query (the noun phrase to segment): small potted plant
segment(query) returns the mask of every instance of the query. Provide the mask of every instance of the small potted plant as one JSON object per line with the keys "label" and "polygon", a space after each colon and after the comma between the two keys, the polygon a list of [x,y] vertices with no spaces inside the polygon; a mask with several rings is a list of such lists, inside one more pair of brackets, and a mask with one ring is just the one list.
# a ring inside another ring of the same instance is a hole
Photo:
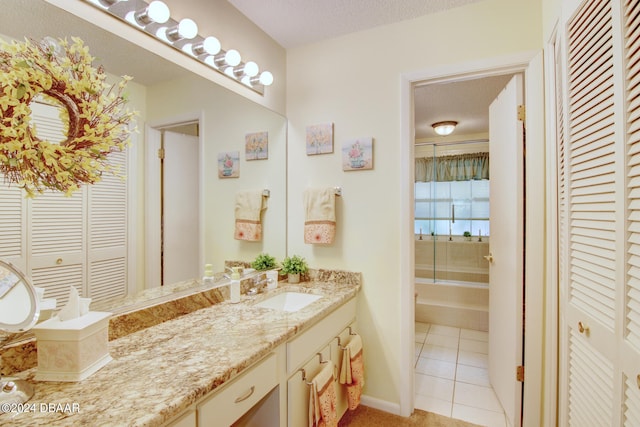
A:
{"label": "small potted plant", "polygon": [[260,253],[251,264],[251,267],[258,271],[270,270],[276,268],[277,265],[275,257],[271,256],[266,253]]}
{"label": "small potted plant", "polygon": [[304,258],[296,255],[285,258],[282,263],[282,268],[280,272],[281,275],[288,275],[288,283],[298,283],[300,280],[300,275],[306,273],[308,270],[308,266]]}
{"label": "small potted plant", "polygon": [[471,237],[472,237],[470,232],[468,231],[464,231],[463,235],[467,241],[471,241]]}

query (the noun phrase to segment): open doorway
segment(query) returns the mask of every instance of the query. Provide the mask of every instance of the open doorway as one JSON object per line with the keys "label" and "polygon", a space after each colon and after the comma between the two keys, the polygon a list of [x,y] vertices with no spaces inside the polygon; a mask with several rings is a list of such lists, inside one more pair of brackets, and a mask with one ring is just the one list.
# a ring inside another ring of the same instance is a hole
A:
{"label": "open doorway", "polygon": [[[518,223],[524,223],[521,197],[515,192],[511,206],[497,210],[490,221],[490,209],[505,192],[501,185],[496,185],[499,190],[491,199],[490,182],[490,136],[497,138],[496,128],[502,127],[502,121],[489,117],[514,75],[509,74],[415,85],[414,100],[416,145],[414,150],[415,200],[415,288],[416,292],[415,323],[416,330],[415,403],[416,408],[486,425],[508,425],[518,425],[521,412],[512,399],[515,389],[510,381],[494,374],[496,362],[505,351],[489,351],[496,336],[504,335],[500,325],[493,325],[495,335],[490,337],[490,318],[504,318],[503,305],[490,304],[489,281],[496,287],[504,273],[490,279],[491,239],[490,224],[503,224],[505,219],[519,214]],[[491,167],[496,183],[518,183],[523,188],[522,168]],[[441,122],[456,123],[455,131],[445,136],[438,135],[432,125]],[[521,361],[522,334],[511,334],[513,338],[507,344]],[[504,241],[503,246],[520,246],[506,249],[506,253],[522,252],[521,238],[514,241]],[[508,153],[523,153],[522,141],[508,139],[506,146],[520,145]],[[522,266],[510,272],[512,282],[522,278]],[[522,165],[522,156],[515,155],[509,164]],[[517,315],[509,311],[513,324],[521,324]],[[522,307],[521,291],[516,305]],[[501,151],[493,151],[494,156],[500,157]],[[521,101],[523,89],[519,87]]]}
{"label": "open doorway", "polygon": [[202,144],[200,136],[200,124],[199,119],[159,125],[147,128],[147,234],[147,287],[163,286],[195,278],[199,276],[202,263],[201,220],[201,162]]}

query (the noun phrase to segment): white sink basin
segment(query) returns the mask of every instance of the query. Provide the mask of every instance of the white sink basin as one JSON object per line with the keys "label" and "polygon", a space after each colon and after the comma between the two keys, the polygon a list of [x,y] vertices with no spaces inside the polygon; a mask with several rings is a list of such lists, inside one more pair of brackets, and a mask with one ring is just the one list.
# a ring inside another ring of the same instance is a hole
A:
{"label": "white sink basin", "polygon": [[256,304],[256,306],[266,308],[274,309],[289,312],[295,312],[305,307],[315,301],[322,297],[319,295],[296,292],[285,292],[273,296],[262,301]]}

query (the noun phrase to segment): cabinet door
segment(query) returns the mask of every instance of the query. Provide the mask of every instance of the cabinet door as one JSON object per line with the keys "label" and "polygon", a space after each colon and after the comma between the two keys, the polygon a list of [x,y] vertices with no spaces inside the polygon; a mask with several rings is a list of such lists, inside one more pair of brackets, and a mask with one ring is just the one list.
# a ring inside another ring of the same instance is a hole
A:
{"label": "cabinet door", "polygon": [[329,363],[335,363],[330,359],[331,351],[330,346],[327,346],[319,352],[321,356],[315,355],[298,371],[291,376],[287,382],[288,414],[288,426],[293,427],[305,426],[308,425],[309,415],[309,407],[310,387],[308,384],[319,371],[321,366],[320,359]]}

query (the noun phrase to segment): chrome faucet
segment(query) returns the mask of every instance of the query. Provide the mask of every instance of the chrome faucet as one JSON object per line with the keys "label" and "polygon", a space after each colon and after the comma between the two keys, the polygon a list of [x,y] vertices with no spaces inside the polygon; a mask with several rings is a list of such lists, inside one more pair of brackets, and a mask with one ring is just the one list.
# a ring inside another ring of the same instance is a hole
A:
{"label": "chrome faucet", "polygon": [[264,274],[260,274],[253,278],[253,286],[247,292],[248,295],[255,295],[263,292],[267,284],[272,283],[272,279],[267,278]]}

